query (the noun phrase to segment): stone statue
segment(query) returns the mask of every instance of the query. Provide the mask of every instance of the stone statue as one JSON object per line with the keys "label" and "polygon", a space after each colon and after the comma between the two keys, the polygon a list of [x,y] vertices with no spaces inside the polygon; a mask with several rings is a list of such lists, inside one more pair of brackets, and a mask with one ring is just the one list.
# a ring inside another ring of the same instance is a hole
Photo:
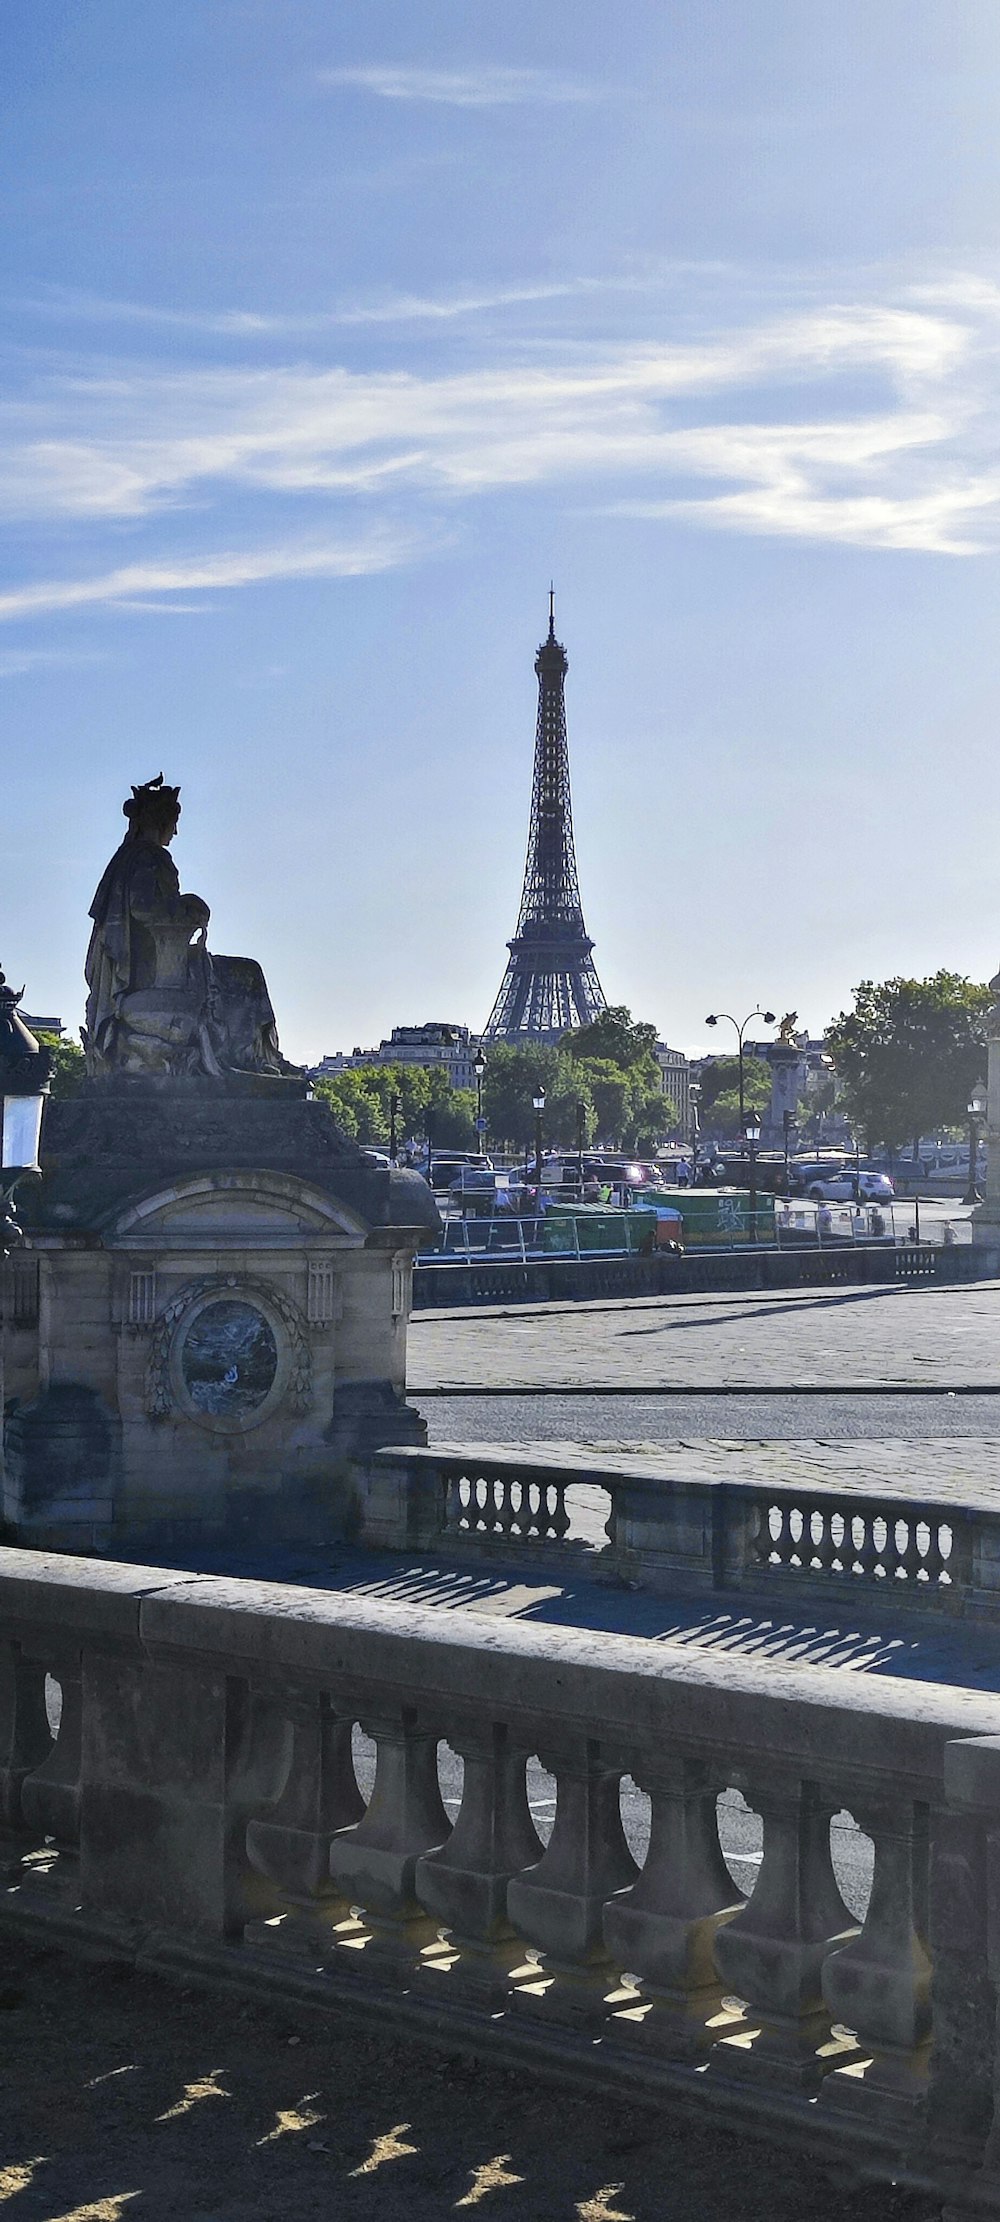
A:
{"label": "stone statue", "polygon": [[799,1047],[794,1031],[798,1018],[798,1012],[792,1011],[785,1015],[781,1020],[778,1032],[778,1043],[790,1048]]}
{"label": "stone statue", "polygon": [[181,893],[178,872],[168,852],[180,815],[179,789],[164,784],[162,775],[134,789],[122,808],[130,829],[102,876],[91,910],[93,929],[85,968],[88,991],[84,1037],[89,1072],[225,1078],[234,1073],[290,1074],[294,1069],[280,1056],[274,1015],[261,967],[251,959],[210,956],[206,943],[209,907],[200,896]]}

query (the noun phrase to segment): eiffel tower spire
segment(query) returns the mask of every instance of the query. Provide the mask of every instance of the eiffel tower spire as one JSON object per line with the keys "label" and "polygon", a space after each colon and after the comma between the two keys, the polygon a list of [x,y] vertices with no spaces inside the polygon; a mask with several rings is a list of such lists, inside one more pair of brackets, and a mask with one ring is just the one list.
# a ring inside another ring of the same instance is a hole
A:
{"label": "eiffel tower spire", "polygon": [[531,813],[523,891],[515,936],[509,943],[510,958],[483,1038],[519,1043],[531,1041],[556,1042],[566,1030],[589,1024],[607,1005],[592,959],[593,944],[586,933],[580,898],[573,837],[564,690],[568,659],[555,634],[554,589],[550,588],[549,632],[534,661],[539,684]]}

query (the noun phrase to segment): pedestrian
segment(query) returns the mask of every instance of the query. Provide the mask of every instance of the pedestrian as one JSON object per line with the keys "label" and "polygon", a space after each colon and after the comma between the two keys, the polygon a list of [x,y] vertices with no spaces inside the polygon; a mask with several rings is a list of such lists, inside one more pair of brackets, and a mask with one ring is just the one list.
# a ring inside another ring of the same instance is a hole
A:
{"label": "pedestrian", "polygon": [[689,1184],[690,1175],[687,1160],[682,1158],[678,1163],[677,1172],[677,1185],[682,1188],[686,1188]]}

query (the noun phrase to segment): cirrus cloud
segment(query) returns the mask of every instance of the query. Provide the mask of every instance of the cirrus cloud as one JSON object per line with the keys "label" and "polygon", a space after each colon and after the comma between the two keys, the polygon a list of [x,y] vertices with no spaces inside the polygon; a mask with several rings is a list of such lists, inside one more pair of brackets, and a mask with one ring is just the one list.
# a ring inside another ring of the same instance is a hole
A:
{"label": "cirrus cloud", "polygon": [[480,63],[461,70],[402,65],[382,65],[327,68],[317,73],[320,84],[358,89],[392,101],[419,102],[471,109],[518,105],[527,103],[562,104],[589,101],[595,97],[594,90],[585,84],[545,70]]}
{"label": "cirrus cloud", "polygon": [[[1000,296],[976,280],[953,280],[896,298],[810,307],[700,336],[596,346],[557,336],[529,347],[480,345],[478,363],[415,370],[314,363],[163,366],[118,362],[51,370],[0,410],[0,511],[41,531],[82,526],[108,536],[108,560],[90,578],[14,579],[0,602],[3,619],[101,602],[149,607],[150,598],[248,586],[261,579],[385,569],[440,539],[442,511],[541,488],[574,507],[721,531],[875,549],[966,556],[1000,545],[1000,477],[995,367],[1000,340]],[[176,563],[155,545],[124,565],[114,545],[123,528],[156,537],[168,513],[185,514],[213,545]],[[247,555],[228,519],[254,501],[259,544]]]}

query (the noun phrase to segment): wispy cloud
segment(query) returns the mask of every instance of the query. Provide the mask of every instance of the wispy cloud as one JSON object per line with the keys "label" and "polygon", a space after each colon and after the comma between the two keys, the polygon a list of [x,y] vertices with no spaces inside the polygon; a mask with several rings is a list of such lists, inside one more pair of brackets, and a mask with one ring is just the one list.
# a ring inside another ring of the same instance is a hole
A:
{"label": "wispy cloud", "polygon": [[414,541],[381,532],[355,544],[294,544],[250,551],[229,551],[164,562],[136,562],[94,577],[35,582],[0,594],[0,621],[107,603],[126,608],[162,608],[156,597],[200,590],[231,589],[275,579],[361,576],[395,567],[413,554]]}
{"label": "wispy cloud", "polygon": [[420,102],[470,109],[538,103],[557,104],[585,102],[595,98],[593,87],[550,71],[483,64],[459,70],[387,65],[328,68],[318,73],[322,84],[352,87],[391,101]]}
{"label": "wispy cloud", "polygon": [[[1000,546],[1000,417],[995,368],[1000,348],[1000,293],[955,280],[926,293],[783,313],[703,337],[599,348],[557,338],[529,351],[480,345],[477,367],[429,371],[257,365],[136,368],[135,363],[49,375],[33,395],[0,408],[0,509],[37,527],[81,523],[111,542],[96,576],[17,581],[0,600],[2,620],[97,603],[144,608],[264,580],[384,570],[440,538],[442,508],[542,487],[578,506],[727,532],[963,557]],[[166,510],[190,515],[192,552],[179,562],[156,549],[122,565],[117,540],[122,523],[156,537]],[[219,524],[251,502],[264,546],[241,552],[245,531]],[[299,539],[288,520],[322,515],[323,532]],[[206,538],[229,552],[193,552]],[[364,517],[393,521],[365,533]]]}
{"label": "wispy cloud", "polygon": [[632,289],[634,280],[579,277],[565,280],[428,295],[393,293],[335,304],[326,309],[304,313],[265,312],[247,308],[207,309],[162,306],[115,299],[70,289],[52,288],[41,294],[8,301],[8,309],[56,321],[143,327],[153,330],[185,331],[235,340],[310,337],[345,328],[426,322],[447,323],[489,312],[606,291]]}
{"label": "wispy cloud", "polygon": [[82,666],[104,661],[101,651],[84,649],[63,651],[55,648],[34,649],[18,648],[9,650],[0,650],[0,681],[21,677],[40,669],[52,667]]}

